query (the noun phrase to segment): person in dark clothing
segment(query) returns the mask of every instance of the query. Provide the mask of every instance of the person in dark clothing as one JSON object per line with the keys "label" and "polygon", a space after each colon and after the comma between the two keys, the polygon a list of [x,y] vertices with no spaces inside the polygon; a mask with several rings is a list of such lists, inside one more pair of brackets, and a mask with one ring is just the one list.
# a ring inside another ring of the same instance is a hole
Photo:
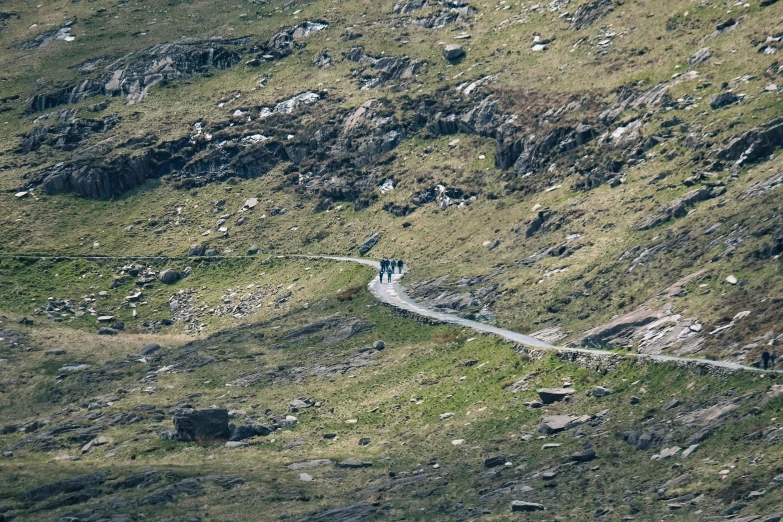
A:
{"label": "person in dark clothing", "polygon": [[768,367],[770,359],[770,354],[769,352],[765,350],[762,354],[762,359],[763,369],[767,371]]}
{"label": "person in dark clothing", "polygon": [[382,268],[379,272],[380,283],[383,283],[384,270]]}
{"label": "person in dark clothing", "polygon": [[381,270],[385,272],[387,268],[389,260],[388,262],[388,260],[385,256],[381,261]]}
{"label": "person in dark clothing", "polygon": [[393,271],[390,266],[387,270],[387,282],[391,284],[392,280]]}
{"label": "person in dark clothing", "polygon": [[391,260],[390,265],[392,272],[394,272],[396,268],[397,264],[395,260]]}
{"label": "person in dark clothing", "polygon": [[403,262],[402,260],[398,260],[397,263],[398,273],[401,274],[402,274],[403,266]]}

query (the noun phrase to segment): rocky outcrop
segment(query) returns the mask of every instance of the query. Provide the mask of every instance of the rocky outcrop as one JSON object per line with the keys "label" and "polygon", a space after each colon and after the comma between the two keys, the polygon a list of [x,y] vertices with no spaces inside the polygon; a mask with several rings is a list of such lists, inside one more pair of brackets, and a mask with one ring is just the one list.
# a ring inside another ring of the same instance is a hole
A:
{"label": "rocky outcrop", "polygon": [[235,66],[241,59],[240,53],[228,47],[234,41],[186,44],[160,44],[136,53],[131,53],[106,66],[99,75],[89,77],[77,84],[62,86],[54,90],[37,94],[29,101],[27,113],[38,112],[61,105],[77,103],[96,95],[102,94],[113,97],[124,96],[129,104],[137,103],[145,98],[152,87],[171,81],[190,77],[209,68],[226,69]]}
{"label": "rocky outcrop", "polygon": [[38,149],[43,145],[47,145],[53,148],[68,151],[76,149],[84,143],[92,133],[104,133],[114,128],[121,121],[115,113],[98,120],[77,118],[78,110],[72,109],[61,111],[43,116],[36,121],[44,121],[45,124],[35,128],[23,137],[22,142],[17,151],[23,155]]}
{"label": "rocky outcrop", "polygon": [[304,47],[303,39],[313,33],[321,31],[327,28],[328,24],[322,21],[307,21],[300,24],[288,27],[281,30],[274,34],[263,46],[264,57],[268,57],[278,59],[290,55],[296,49]]}
{"label": "rocky outcrop", "polygon": [[[73,20],[67,20],[62,26],[40,34],[31,40],[29,40],[15,46],[17,49],[26,50],[45,47],[52,43],[55,40],[73,41],[76,38],[70,32],[72,27],[76,22]],[[10,15],[5,18],[9,18],[12,14],[17,16],[16,13],[2,13]],[[0,21],[4,20],[0,17]]]}
{"label": "rocky outcrop", "polygon": [[[372,89],[380,86],[391,80],[406,80],[416,77],[426,66],[426,61],[419,59],[412,59],[407,56],[398,57],[388,56],[374,57],[365,53],[362,47],[351,48],[345,57],[350,61],[365,65],[366,68],[354,72],[360,78],[362,90]],[[371,72],[367,74],[367,68],[372,68]]]}
{"label": "rocky outcrop", "polygon": [[725,147],[718,151],[716,155],[718,159],[733,161],[737,167],[743,167],[761,160],[771,155],[774,151],[783,145],[783,118],[778,118],[762,126],[753,128],[732,139]]}
{"label": "rocky outcrop", "polygon": [[323,49],[314,55],[312,60],[312,64],[317,67],[323,69],[329,69],[332,65],[332,59],[329,53],[328,49]]}
{"label": "rocky outcrop", "polygon": [[677,198],[667,205],[660,207],[658,211],[640,220],[634,225],[634,229],[641,231],[650,229],[676,218],[684,217],[688,213],[688,209],[697,203],[703,201],[717,197],[725,193],[726,189],[722,186],[714,186],[712,187],[704,186],[688,192]]}
{"label": "rocky outcrop", "polygon": [[589,26],[610,12],[614,9],[611,0],[598,0],[598,1],[585,4],[579,6],[572,17],[569,29],[576,30],[580,30]]}
{"label": "rocky outcrop", "polygon": [[392,13],[395,14],[408,14],[420,9],[427,5],[428,0],[398,0],[394,6]]}

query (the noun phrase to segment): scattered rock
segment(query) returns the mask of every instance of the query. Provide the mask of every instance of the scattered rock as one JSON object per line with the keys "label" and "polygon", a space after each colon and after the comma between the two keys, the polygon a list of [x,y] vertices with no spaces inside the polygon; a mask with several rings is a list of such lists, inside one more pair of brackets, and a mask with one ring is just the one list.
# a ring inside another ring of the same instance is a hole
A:
{"label": "scattered rock", "polygon": [[455,414],[452,412],[448,412],[439,415],[439,420],[442,421],[450,418],[454,416]]}
{"label": "scattered rock", "polygon": [[194,257],[201,256],[204,254],[204,247],[198,244],[194,244],[189,247],[188,254],[188,256]]}
{"label": "scattered rock", "polygon": [[66,355],[66,350],[60,349],[54,349],[50,350],[46,350],[45,355],[50,356],[61,356]]}

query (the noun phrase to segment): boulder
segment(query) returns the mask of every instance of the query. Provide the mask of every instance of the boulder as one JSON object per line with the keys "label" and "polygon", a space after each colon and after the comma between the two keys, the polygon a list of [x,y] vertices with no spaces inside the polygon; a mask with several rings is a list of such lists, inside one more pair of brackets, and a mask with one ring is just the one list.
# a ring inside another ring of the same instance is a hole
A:
{"label": "boulder", "polygon": [[106,327],[101,327],[98,331],[99,336],[100,335],[116,335],[120,332],[119,331],[112,328]]}
{"label": "boulder", "polygon": [[484,464],[484,468],[491,468],[505,465],[507,460],[505,455],[499,455],[485,459]]}
{"label": "boulder", "polygon": [[45,355],[50,356],[59,356],[66,355],[66,351],[62,349],[54,349],[50,350],[46,350]]}
{"label": "boulder", "polygon": [[200,439],[225,439],[229,437],[228,412],[226,409],[208,409],[198,410],[190,408],[186,408],[175,411],[173,419],[174,425],[180,440],[185,441],[192,441]]}
{"label": "boulder", "polygon": [[198,244],[194,244],[190,246],[188,251],[188,255],[194,257],[198,256],[202,256],[204,252],[204,247]]}
{"label": "boulder", "polygon": [[456,44],[449,44],[444,47],[442,52],[443,58],[449,61],[453,61],[461,58],[465,56],[465,52],[460,45]]}
{"label": "boulder", "polygon": [[376,245],[380,238],[380,233],[374,233],[367,238],[362,244],[359,248],[359,251],[362,256],[365,255]]}
{"label": "boulder", "polygon": [[253,245],[248,249],[247,254],[252,256],[257,254],[259,250],[259,248],[257,245]]}
{"label": "boulder", "polygon": [[714,110],[739,102],[739,97],[732,92],[725,92],[711,96],[709,102],[710,107]]}
{"label": "boulder", "polygon": [[590,420],[591,416],[587,415],[580,416],[570,415],[555,415],[544,417],[539,421],[538,428],[538,432],[544,434],[552,434],[571,429],[584,423]]}
{"label": "boulder", "polygon": [[536,390],[543,404],[552,404],[563,400],[575,392],[575,390],[571,388],[544,388]]}
{"label": "boulder", "polygon": [[172,284],[176,282],[180,277],[179,273],[175,270],[171,269],[167,269],[162,271],[158,274],[158,278],[162,283],[167,284]]}
{"label": "boulder", "polygon": [[545,510],[545,508],[542,504],[516,500],[511,502],[510,509],[513,512],[532,512],[541,510]]}
{"label": "boulder", "polygon": [[373,343],[373,348],[376,350],[380,351],[384,349],[385,347],[385,345],[383,341],[379,340]]}

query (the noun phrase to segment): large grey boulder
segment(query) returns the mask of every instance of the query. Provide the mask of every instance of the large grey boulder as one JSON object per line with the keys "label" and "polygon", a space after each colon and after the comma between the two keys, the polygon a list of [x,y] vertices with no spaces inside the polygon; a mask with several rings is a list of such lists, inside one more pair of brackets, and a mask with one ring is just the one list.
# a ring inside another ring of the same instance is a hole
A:
{"label": "large grey boulder", "polygon": [[193,257],[202,256],[204,252],[204,247],[198,244],[194,244],[189,247],[188,255]]}
{"label": "large grey boulder", "polygon": [[165,284],[172,284],[176,282],[180,277],[179,273],[175,270],[171,269],[167,269],[162,271],[158,274],[158,279]]}
{"label": "large grey boulder", "polygon": [[571,388],[544,388],[536,390],[541,400],[545,404],[550,404],[561,401],[575,392],[575,390]]}
{"label": "large grey boulder", "polygon": [[448,61],[452,61],[456,60],[465,56],[465,52],[460,45],[454,44],[449,44],[444,47],[442,52],[443,58]]}
{"label": "large grey boulder", "polygon": [[185,408],[175,411],[173,420],[174,425],[180,440],[187,441],[217,439],[226,439],[229,435],[228,412],[226,409],[208,409],[198,410],[190,408]]}

